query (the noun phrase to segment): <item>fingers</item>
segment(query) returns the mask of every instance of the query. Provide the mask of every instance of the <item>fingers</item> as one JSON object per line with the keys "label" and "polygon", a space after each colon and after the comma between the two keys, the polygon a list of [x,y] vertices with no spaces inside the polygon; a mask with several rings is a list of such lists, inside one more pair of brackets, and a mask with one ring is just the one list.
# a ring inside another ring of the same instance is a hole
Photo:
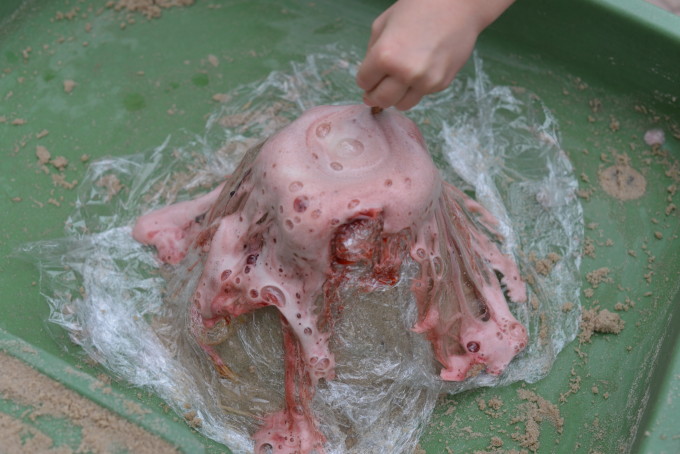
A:
{"label": "fingers", "polygon": [[375,88],[378,83],[387,75],[385,71],[381,66],[379,60],[372,56],[373,46],[383,33],[387,19],[388,10],[377,18],[372,25],[371,35],[368,43],[366,57],[360,66],[356,76],[356,81],[358,86],[365,91],[368,92]]}
{"label": "fingers", "polygon": [[387,75],[385,70],[377,59],[371,57],[371,48],[368,49],[367,56],[361,64],[357,72],[356,79],[357,85],[366,92],[372,91]]}
{"label": "fingers", "polygon": [[424,95],[443,90],[448,86],[465,59],[465,49],[474,45],[474,35],[471,42],[469,36],[470,26],[458,24],[461,20],[454,15],[452,19],[437,12],[421,8],[418,4],[419,0],[398,0],[373,22],[366,55],[356,74],[356,83],[364,92],[364,102],[369,105],[385,108],[393,106],[400,110],[408,110],[417,104]]}
{"label": "fingers", "polygon": [[417,91],[412,88],[409,88],[404,96],[398,102],[394,104],[397,109],[403,111],[410,109],[419,103],[423,96],[423,94]]}
{"label": "fingers", "polygon": [[363,98],[363,102],[371,107],[376,106],[383,108],[387,108],[393,106],[402,111],[409,110],[418,104],[425,94],[411,87],[405,87],[403,84],[398,87],[394,86],[390,86],[393,81],[385,80],[388,84],[382,92],[383,84],[382,82],[373,92],[364,94]]}
{"label": "fingers", "polygon": [[365,92],[364,99],[365,103],[372,106],[378,106],[383,108],[387,108],[397,104],[407,93],[408,87],[394,78],[389,76],[387,76],[380,81],[374,89]]}

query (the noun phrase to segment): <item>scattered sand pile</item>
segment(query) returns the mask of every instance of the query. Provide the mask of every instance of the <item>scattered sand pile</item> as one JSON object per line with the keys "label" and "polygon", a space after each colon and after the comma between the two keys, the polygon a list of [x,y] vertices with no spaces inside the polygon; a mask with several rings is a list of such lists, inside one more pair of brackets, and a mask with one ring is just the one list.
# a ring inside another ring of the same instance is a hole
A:
{"label": "scattered sand pile", "polygon": [[[104,408],[33,369],[16,358],[0,352],[0,396],[26,408],[19,419],[0,412],[0,438],[2,445],[0,451],[10,453],[31,452],[51,454],[65,454],[74,452],[69,446],[55,446],[55,441],[48,435],[39,429],[41,421],[60,420],[67,420],[69,424],[78,428],[80,432],[80,444],[75,451],[96,453],[133,452],[139,454],[173,453],[178,451],[166,442]],[[34,425],[23,421],[27,420],[37,423]]]}
{"label": "scattered sand pile", "polygon": [[112,0],[107,3],[107,7],[113,8],[117,11],[124,10],[130,12],[138,12],[150,19],[161,17],[162,10],[174,7],[186,7],[194,4],[194,0],[118,0],[116,1]]}

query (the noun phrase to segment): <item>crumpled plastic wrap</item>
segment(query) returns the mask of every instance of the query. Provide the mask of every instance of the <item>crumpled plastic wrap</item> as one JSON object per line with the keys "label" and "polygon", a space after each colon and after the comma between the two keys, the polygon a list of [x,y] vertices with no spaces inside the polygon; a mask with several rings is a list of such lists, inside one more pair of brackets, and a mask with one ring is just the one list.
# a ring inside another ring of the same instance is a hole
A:
{"label": "crumpled plastic wrap", "polygon": [[[358,98],[354,82],[356,56],[331,49],[257,82],[234,89],[229,100],[210,116],[203,134],[178,132],[155,149],[135,155],[97,160],[91,164],[78,190],[76,209],[67,221],[66,238],[25,245],[19,254],[35,262],[41,273],[41,289],[51,309],[50,322],[64,327],[85,353],[131,384],[154,391],[181,415],[193,409],[196,415],[191,422],[200,432],[238,452],[253,452],[252,434],[261,422],[262,416],[283,406],[283,361],[280,323],[274,310],[259,310],[241,317],[230,337],[217,347],[239,378],[236,382],[220,379],[188,332],[188,302],[201,271],[188,268],[190,259],[175,267],[159,264],[152,250],[135,242],[130,235],[135,218],[150,210],[206,192],[232,172],[245,152],[310,107]],[[424,101],[408,114],[421,127],[435,161],[447,180],[473,196],[500,220],[500,231],[506,238],[505,252],[513,253],[530,282],[528,303],[509,306],[517,319],[527,327],[531,342],[499,378],[482,373],[463,382],[442,382],[428,340],[410,330],[417,316],[409,280],[417,271],[415,262],[406,262],[398,285],[368,294],[346,285],[341,297],[353,300],[336,327],[331,347],[337,358],[336,379],[320,383],[312,405],[326,439],[326,453],[412,453],[440,392],[456,392],[475,387],[507,384],[521,379],[531,383],[546,375],[559,351],[576,335],[580,313],[578,304],[580,251],[583,232],[582,211],[573,191],[578,187],[569,162],[559,145],[558,126],[546,107],[534,95],[491,84],[477,56],[472,73],[461,75],[449,89]],[[547,275],[536,272],[533,263],[551,252],[561,257]],[[567,301],[574,305],[571,311],[562,310]]]}

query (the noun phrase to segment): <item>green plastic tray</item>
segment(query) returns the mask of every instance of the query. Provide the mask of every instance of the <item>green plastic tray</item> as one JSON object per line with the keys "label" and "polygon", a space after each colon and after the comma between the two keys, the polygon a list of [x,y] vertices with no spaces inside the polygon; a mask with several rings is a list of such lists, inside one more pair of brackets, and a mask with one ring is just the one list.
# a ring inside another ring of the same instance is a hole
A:
{"label": "green plastic tray", "polygon": [[[680,18],[639,0],[520,0],[481,37],[478,48],[493,82],[533,91],[551,108],[561,127],[562,143],[580,179],[587,238],[595,253],[583,257],[583,307],[615,310],[626,323],[621,334],[595,334],[590,343],[573,342],[562,352],[548,377],[533,385],[518,384],[500,389],[483,389],[443,398],[419,445],[428,453],[470,452],[489,450],[536,449],[542,453],[680,453],[680,353],[677,347],[680,318],[680,227],[678,209],[665,214],[671,203],[680,204],[672,185],[680,186]],[[367,41],[371,22],[390,2],[281,0],[198,1],[191,7],[164,11],[160,19],[148,20],[136,13],[131,24],[126,14],[104,8],[105,0],[3,1],[0,5],[0,308],[0,350],[24,360],[43,373],[189,453],[226,451],[190,428],[155,398],[114,380],[105,394],[94,385],[104,372],[70,348],[64,331],[45,323],[49,310],[39,291],[37,271],[30,265],[7,257],[20,243],[63,236],[63,224],[73,207],[76,192],[55,184],[37,163],[36,145],[70,161],[63,173],[66,183],[81,179],[86,167],[80,156],[124,155],[158,146],[168,134],[181,129],[200,132],[214,106],[213,95],[266,76],[334,42],[361,50]],[[612,164],[614,155],[624,153],[647,180],[645,196],[626,202],[610,197],[598,184],[598,171]],[[24,420],[51,436],[57,446],[78,446],[60,435],[64,422],[41,423],[40,418]],[[654,127],[666,132],[666,144],[655,152],[643,142],[644,133]],[[611,281],[593,287],[588,273],[607,267]],[[0,412],[10,412],[13,404],[0,396]],[[545,408],[559,411],[562,421],[541,412]],[[142,406],[146,411],[130,411],[130,401]],[[547,401],[527,399],[526,389]],[[526,427],[540,429],[535,441]],[[63,81],[76,82],[68,94]],[[212,65],[210,55],[218,57],[219,66]],[[528,409],[538,416],[527,422]],[[77,9],[72,18],[60,15]]]}

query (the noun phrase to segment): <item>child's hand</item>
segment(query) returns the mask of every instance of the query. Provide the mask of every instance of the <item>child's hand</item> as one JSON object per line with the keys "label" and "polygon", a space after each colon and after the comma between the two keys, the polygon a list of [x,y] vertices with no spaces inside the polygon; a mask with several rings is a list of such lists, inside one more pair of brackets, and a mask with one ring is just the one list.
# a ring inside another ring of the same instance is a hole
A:
{"label": "child's hand", "polygon": [[385,108],[392,106],[405,111],[416,105],[424,95],[445,89],[470,56],[479,33],[494,20],[511,4],[513,0],[399,0],[389,8],[374,21],[365,59],[358,70],[356,81],[360,88],[364,90],[364,103]]}

